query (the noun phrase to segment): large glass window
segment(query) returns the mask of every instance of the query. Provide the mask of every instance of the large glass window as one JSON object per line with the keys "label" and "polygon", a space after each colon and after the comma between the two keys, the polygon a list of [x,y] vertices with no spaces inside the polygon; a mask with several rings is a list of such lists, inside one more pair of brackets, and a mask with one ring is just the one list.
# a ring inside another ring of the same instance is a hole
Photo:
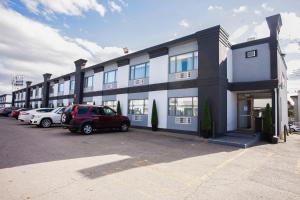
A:
{"label": "large glass window", "polygon": [[59,93],[63,93],[64,89],[64,84],[62,83],[60,84],[58,84],[58,91]]}
{"label": "large glass window", "polygon": [[141,100],[129,100],[129,114],[136,115],[144,115],[148,114],[148,99],[143,99]]}
{"label": "large glass window", "polygon": [[113,100],[108,100],[110,101],[103,101],[103,105],[106,106],[107,106],[113,109],[114,110],[118,109],[117,108],[117,101]]}
{"label": "large glass window", "polygon": [[144,78],[149,77],[149,62],[145,63],[132,66],[130,66],[130,80],[132,80]]}
{"label": "large glass window", "polygon": [[181,72],[190,71],[194,69],[198,69],[198,52],[196,51],[194,52],[192,52],[175,56],[170,57],[169,62],[169,73],[176,73]]}
{"label": "large glass window", "polygon": [[70,91],[73,91],[75,88],[75,80],[70,80]]}
{"label": "large glass window", "polygon": [[182,97],[178,98],[169,98],[169,115],[172,116],[198,116],[198,97]]}
{"label": "large glass window", "polygon": [[116,82],[116,72],[118,71],[114,70],[113,71],[105,72],[104,75],[104,82],[105,84],[112,83]]}
{"label": "large glass window", "polygon": [[92,88],[93,86],[93,76],[88,76],[90,77],[85,77],[84,80],[84,88]]}
{"label": "large glass window", "polygon": [[54,93],[54,86],[52,85],[50,85],[49,89],[49,93],[52,94]]}

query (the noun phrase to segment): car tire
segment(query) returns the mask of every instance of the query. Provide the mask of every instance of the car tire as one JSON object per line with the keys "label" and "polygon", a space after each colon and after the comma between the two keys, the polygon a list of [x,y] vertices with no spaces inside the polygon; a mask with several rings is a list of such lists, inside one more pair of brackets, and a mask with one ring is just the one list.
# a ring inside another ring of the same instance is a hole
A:
{"label": "car tire", "polygon": [[88,123],[87,123],[83,125],[81,131],[84,135],[91,135],[93,133],[93,129],[92,124]]}
{"label": "car tire", "polygon": [[120,127],[120,131],[123,132],[127,132],[129,128],[128,124],[126,123],[122,123]]}
{"label": "car tire", "polygon": [[292,133],[293,132],[296,132],[294,128],[291,128]]}
{"label": "car tire", "polygon": [[52,122],[50,119],[46,118],[47,119],[42,119],[40,123],[40,126],[43,128],[49,128],[51,126]]}

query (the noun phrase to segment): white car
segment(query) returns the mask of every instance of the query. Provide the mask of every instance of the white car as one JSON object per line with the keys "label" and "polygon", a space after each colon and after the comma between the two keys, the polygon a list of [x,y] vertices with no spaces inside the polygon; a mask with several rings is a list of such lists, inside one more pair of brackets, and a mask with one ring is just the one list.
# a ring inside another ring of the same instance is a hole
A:
{"label": "white car", "polygon": [[61,124],[61,116],[63,112],[65,109],[65,107],[58,107],[50,112],[38,113],[33,114],[32,119],[31,117],[30,124],[33,124],[39,126],[37,127],[47,128],[51,126],[53,124]]}
{"label": "white car", "polygon": [[300,132],[300,128],[298,126],[294,125],[290,125],[290,130],[293,132]]}
{"label": "white car", "polygon": [[26,123],[30,123],[30,121],[33,115],[37,113],[45,113],[49,112],[53,110],[53,108],[37,108],[39,109],[35,109],[24,111],[22,111],[20,112],[18,120]]}

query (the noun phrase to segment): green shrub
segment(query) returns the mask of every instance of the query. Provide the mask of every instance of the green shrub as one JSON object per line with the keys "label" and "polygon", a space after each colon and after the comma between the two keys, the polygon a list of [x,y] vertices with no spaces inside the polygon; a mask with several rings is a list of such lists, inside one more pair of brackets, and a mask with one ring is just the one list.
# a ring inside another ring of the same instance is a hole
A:
{"label": "green shrub", "polygon": [[273,134],[272,129],[272,113],[271,108],[269,104],[267,104],[264,112],[263,119],[263,139],[270,142],[272,141]]}
{"label": "green shrub", "polygon": [[118,115],[122,115],[121,106],[120,105],[120,101],[118,101],[117,104],[117,113]]}
{"label": "green shrub", "polygon": [[157,111],[156,102],[157,101],[153,100],[152,113],[151,118],[152,130],[155,131],[158,129],[158,115]]}
{"label": "green shrub", "polygon": [[204,101],[204,105],[202,115],[202,135],[203,137],[208,138],[212,136],[212,120],[210,108],[208,98],[205,98]]}

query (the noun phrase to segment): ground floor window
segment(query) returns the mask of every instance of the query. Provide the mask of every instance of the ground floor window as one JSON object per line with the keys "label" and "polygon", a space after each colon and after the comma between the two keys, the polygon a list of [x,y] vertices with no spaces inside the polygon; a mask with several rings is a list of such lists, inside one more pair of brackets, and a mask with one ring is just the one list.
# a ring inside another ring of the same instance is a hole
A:
{"label": "ground floor window", "polygon": [[117,101],[113,100],[108,100],[110,101],[103,101],[103,105],[106,106],[110,107],[111,108],[116,111],[117,107]]}
{"label": "ground floor window", "polygon": [[169,110],[169,116],[198,116],[198,97],[172,97],[174,98],[169,98],[168,104]]}
{"label": "ground floor window", "polygon": [[148,114],[148,99],[143,99],[141,100],[129,100],[129,114],[136,115],[144,115]]}

